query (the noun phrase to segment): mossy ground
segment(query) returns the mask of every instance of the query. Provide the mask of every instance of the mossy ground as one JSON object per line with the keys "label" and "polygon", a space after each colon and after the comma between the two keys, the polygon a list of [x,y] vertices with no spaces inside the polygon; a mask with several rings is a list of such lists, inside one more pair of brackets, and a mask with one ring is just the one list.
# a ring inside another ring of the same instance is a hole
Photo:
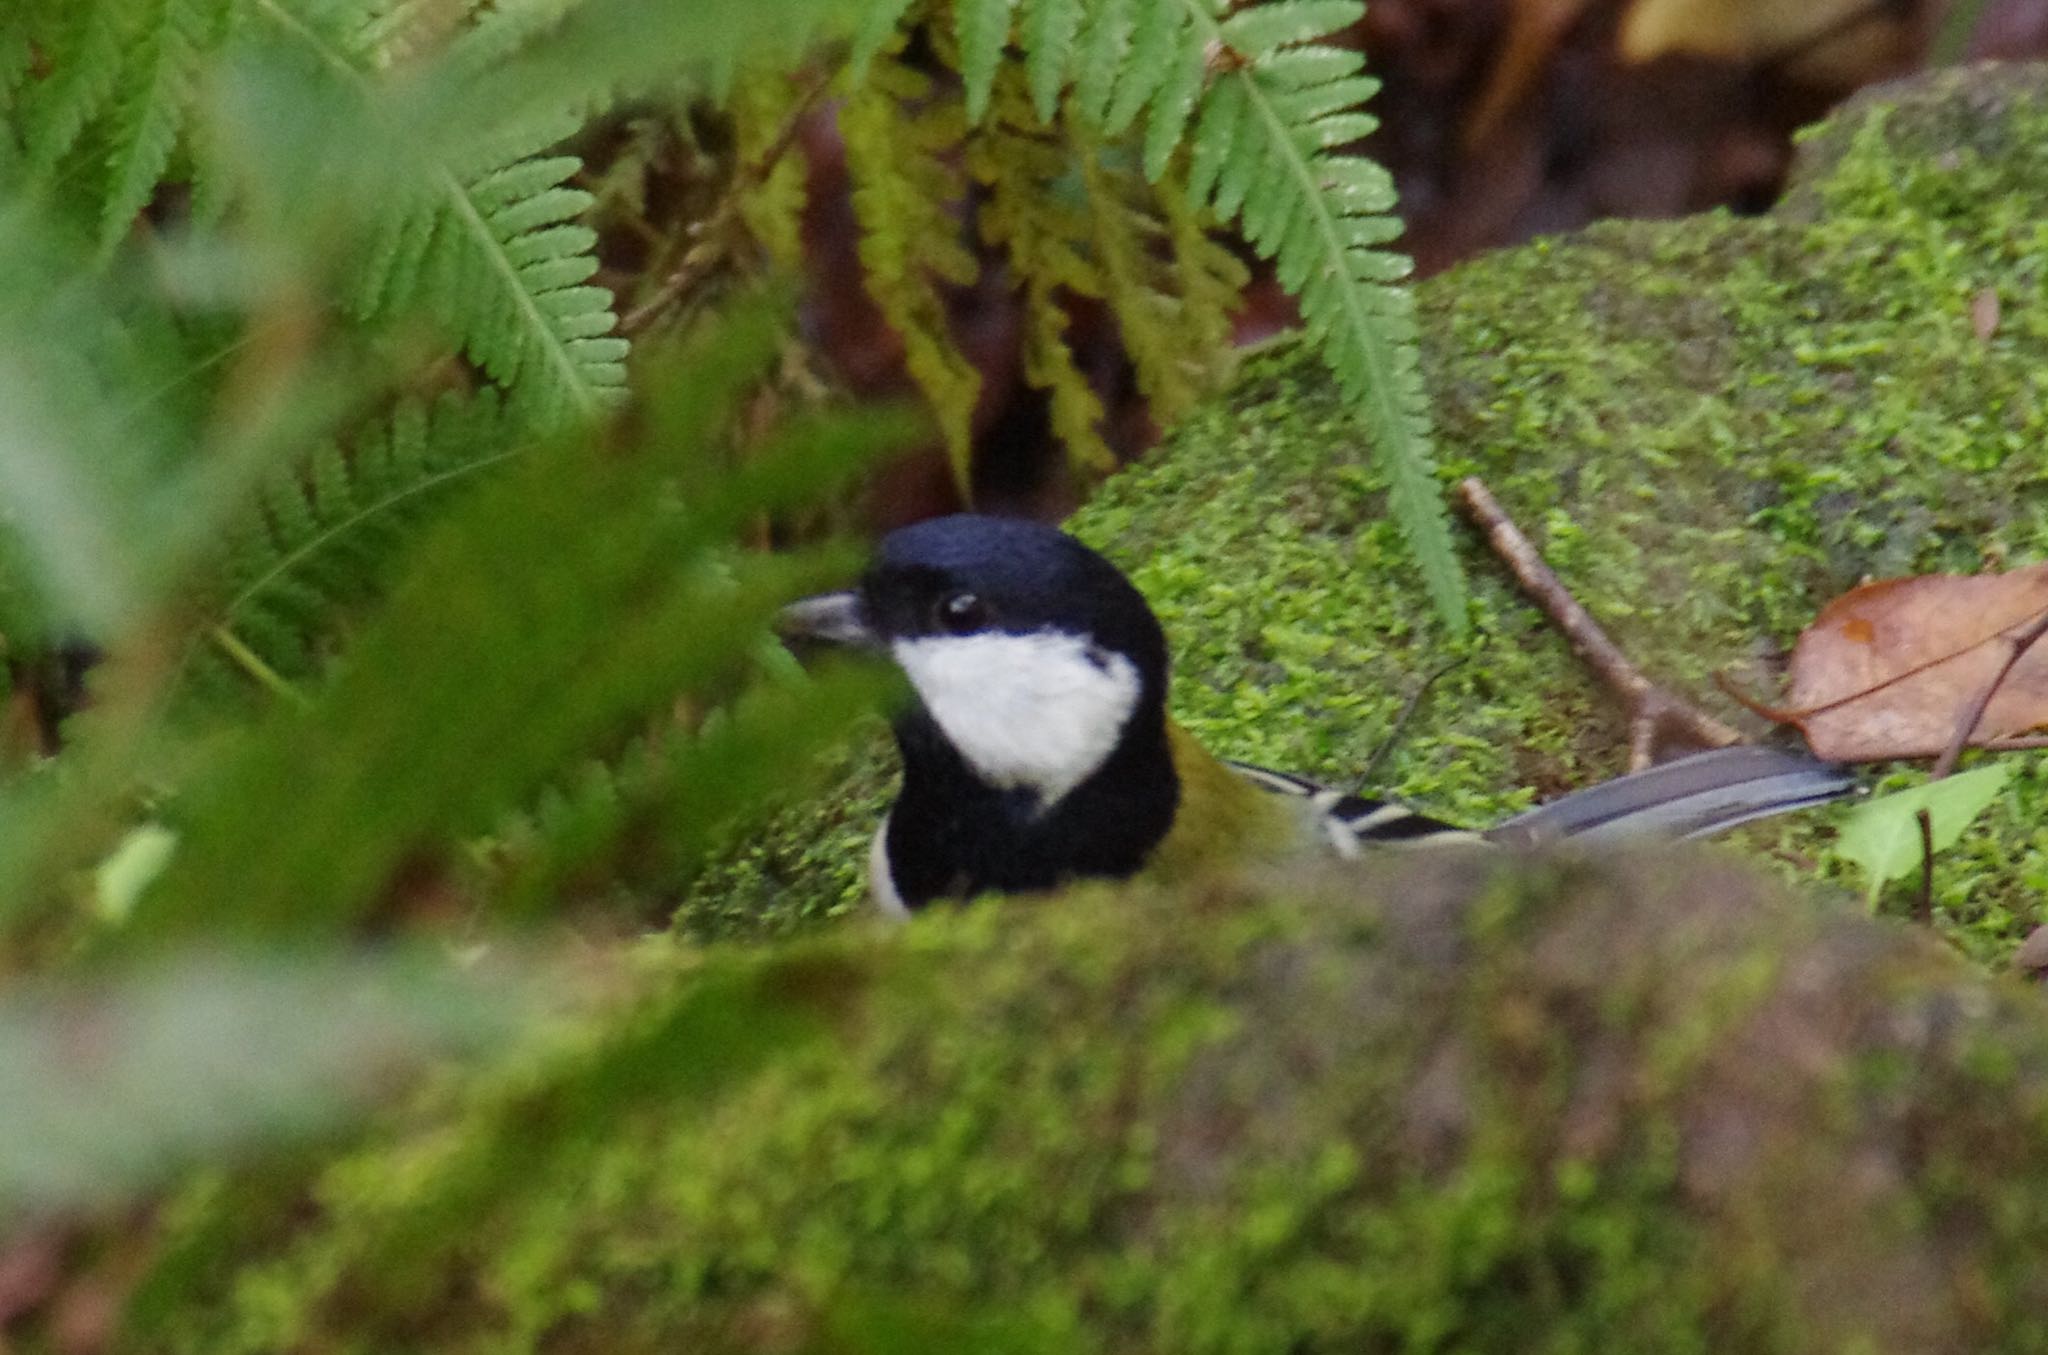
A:
{"label": "mossy ground", "polygon": [[[1482,475],[1577,595],[1644,667],[1741,726],[1763,727],[1715,689],[1717,672],[1769,699],[1795,634],[1828,599],[1867,577],[1994,568],[2048,559],[2048,308],[2048,107],[2039,70],[1955,72],[1849,112],[1812,141],[1804,178],[1774,216],[1610,225],[1482,258],[1421,288],[1421,316],[1446,478]],[[1069,526],[1129,569],[1160,613],[1176,650],[1175,713],[1218,752],[1347,783],[1389,748],[1374,779],[1440,816],[1479,824],[1625,767],[1622,716],[1468,530],[1461,529],[1477,636],[1450,646],[1398,541],[1364,435],[1312,357],[1291,344],[1253,362],[1230,395],[1179,427],[1167,447],[1110,482]],[[680,917],[693,934],[753,934],[859,906],[865,841],[887,792],[886,759],[873,749],[827,809],[807,802],[701,883]],[[1971,955],[1997,961],[2038,921],[2048,889],[2048,759],[2022,755],[2002,803],[1938,867],[1939,926]],[[1752,845],[1801,872],[1843,877],[1824,812],[1751,833]],[[1980,339],[1973,319],[1987,290],[2000,299],[1998,331]],[[1441,671],[1411,722],[1394,727],[1409,698]]]}
{"label": "mossy ground", "polygon": [[[1287,1351],[2026,1351],[2048,1348],[2048,1185],[2034,1157],[2048,1122],[2048,1031],[2035,994],[1984,977],[1911,930],[1799,904],[1729,863],[1699,858],[1674,871],[1670,854],[1578,864],[1452,852],[1368,871],[1162,895],[1081,894],[1018,917],[988,906],[937,914],[905,933],[858,927],[745,962],[851,975],[834,1037],[789,1049],[713,1103],[624,1116],[452,1225],[418,1233],[417,1211],[446,1196],[447,1133],[403,1134],[328,1173],[310,1227],[272,1255],[241,1258],[225,1295],[202,1280],[159,1313],[148,1348],[232,1352],[1046,1351],[1248,1355]],[[479,1121],[506,1123],[486,1095]]]}
{"label": "mossy ground", "polygon": [[[1627,866],[1419,863],[1264,891],[973,908],[889,934],[855,925],[745,963],[824,956],[866,979],[836,1039],[796,1049],[707,1106],[633,1114],[419,1252],[397,1280],[374,1264],[461,1150],[462,1124],[391,1135],[333,1171],[264,1248],[199,1239],[147,1348],[201,1351],[543,1350],[1576,1351],[2048,1350],[2048,1193],[2037,1155],[2048,1126],[2048,1044],[2036,994],[1981,976],[1925,938],[1665,854]],[[1447,474],[1483,474],[1587,604],[1649,669],[1712,704],[1716,670],[1768,692],[1786,644],[1823,600],[1864,577],[2048,558],[2038,373],[2048,368],[2039,276],[2048,247],[2048,105],[2030,73],[2020,87],[1971,74],[1849,116],[1819,141],[1811,177],[1775,217],[1610,227],[1486,258],[1424,288],[1422,301]],[[1475,639],[1449,650],[1396,541],[1359,428],[1307,356],[1284,347],[1081,513],[1074,528],[1134,570],[1177,642],[1179,715],[1220,751],[1343,780],[1390,740],[1380,780],[1434,810],[1477,822],[1621,768],[1621,721],[1552,632],[1470,542]],[[707,875],[678,915],[686,933],[762,936],[858,906],[864,846],[890,775],[879,743],[849,754],[840,794],[798,807]],[[1937,871],[1942,930],[1972,955],[1995,959],[2038,915],[2048,869],[2038,808],[2048,769],[2025,759],[2002,806]],[[1826,816],[1756,834],[1749,845],[1798,874],[1828,873]],[[1987,287],[2002,300],[1999,331],[1979,339],[1971,306]],[[1411,724],[1393,729],[1407,697],[1453,658]]]}

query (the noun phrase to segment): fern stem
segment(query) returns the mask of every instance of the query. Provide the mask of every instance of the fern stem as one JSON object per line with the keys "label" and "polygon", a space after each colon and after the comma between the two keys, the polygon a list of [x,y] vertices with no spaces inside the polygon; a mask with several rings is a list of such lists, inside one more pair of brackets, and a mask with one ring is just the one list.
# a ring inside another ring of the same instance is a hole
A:
{"label": "fern stem", "polygon": [[269,665],[226,626],[217,624],[210,630],[210,638],[231,660],[255,681],[275,696],[298,709],[308,709],[312,705],[310,699]]}

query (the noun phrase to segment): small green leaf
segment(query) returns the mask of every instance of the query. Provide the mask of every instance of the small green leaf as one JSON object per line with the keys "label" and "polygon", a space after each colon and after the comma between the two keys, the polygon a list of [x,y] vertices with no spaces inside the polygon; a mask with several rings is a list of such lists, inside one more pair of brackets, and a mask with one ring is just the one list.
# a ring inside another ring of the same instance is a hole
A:
{"label": "small green leaf", "polygon": [[1966,828],[1999,794],[2012,771],[2010,763],[1997,763],[1872,800],[1858,808],[1844,823],[1835,850],[1870,875],[1868,902],[1874,906],[1884,883],[1919,867],[1923,846],[1917,815],[1923,808],[1929,812],[1933,850],[1940,851],[1952,845]]}

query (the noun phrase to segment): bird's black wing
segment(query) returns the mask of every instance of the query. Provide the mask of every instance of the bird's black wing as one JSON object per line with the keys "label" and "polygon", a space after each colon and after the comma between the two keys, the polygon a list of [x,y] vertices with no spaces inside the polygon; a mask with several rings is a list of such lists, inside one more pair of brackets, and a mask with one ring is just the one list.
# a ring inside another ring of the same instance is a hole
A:
{"label": "bird's black wing", "polygon": [[1368,846],[1415,845],[1480,841],[1479,835],[1418,812],[1398,802],[1336,790],[1301,776],[1230,760],[1227,765],[1265,791],[1304,799],[1321,818],[1332,846],[1341,856],[1352,857]]}
{"label": "bird's black wing", "polygon": [[1691,838],[1708,836],[1749,821],[1825,803],[1857,794],[1859,785],[1843,768],[1806,755],[1761,745],[1737,745],[1693,754],[1571,793],[1509,819],[1487,833],[1487,839],[1509,845],[1530,845],[1567,839],[1608,843],[1639,836]]}
{"label": "bird's black wing", "polygon": [[1857,782],[1839,767],[1799,754],[1757,745],[1742,745],[1699,753],[1571,793],[1512,818],[1483,834],[1462,830],[1395,802],[1336,790],[1299,776],[1239,762],[1228,763],[1235,771],[1270,792],[1304,798],[1321,814],[1334,848],[1348,857],[1367,846],[1486,841],[1523,847],[1566,839],[1606,843],[1634,837],[1705,837],[1748,821],[1821,804],[1857,793]]}

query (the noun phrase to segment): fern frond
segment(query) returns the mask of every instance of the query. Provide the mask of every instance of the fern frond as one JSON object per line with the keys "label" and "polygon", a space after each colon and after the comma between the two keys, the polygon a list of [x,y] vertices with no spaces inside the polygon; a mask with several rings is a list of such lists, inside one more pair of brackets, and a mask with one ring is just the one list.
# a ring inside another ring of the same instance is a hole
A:
{"label": "fern frond", "polygon": [[[1099,141],[1113,139],[1144,115],[1144,172],[1162,185],[1184,170],[1187,200],[1215,220],[1237,220],[1252,247],[1274,263],[1280,283],[1298,296],[1310,340],[1321,350],[1345,396],[1360,408],[1390,488],[1391,507],[1445,622],[1460,632],[1466,624],[1463,578],[1453,551],[1431,453],[1427,398],[1419,374],[1412,302],[1400,285],[1410,269],[1406,258],[1382,248],[1400,233],[1391,178],[1370,160],[1338,152],[1377,126],[1359,107],[1378,89],[1358,54],[1323,41],[1364,14],[1360,0],[1276,0],[1237,7],[1229,0],[1029,0],[1018,28],[1035,108],[1044,120],[1055,103]],[[1124,223],[1123,235],[1102,242],[1126,284],[1116,306],[1121,319],[1156,293],[1145,252],[1128,245],[1139,225],[1133,200],[1097,178],[1099,213]],[[1184,285],[1213,294],[1227,274],[1184,278]],[[1175,242],[1196,240],[1199,224],[1183,221],[1172,230]],[[1140,362],[1160,379],[1168,368],[1157,354]]]}
{"label": "fern frond", "polygon": [[[7,124],[11,126],[17,122],[17,101],[19,92],[33,69],[39,50],[49,45],[48,33],[55,25],[57,14],[48,0],[18,0],[0,12],[0,115],[5,115]],[[0,142],[3,146],[15,141],[15,133],[9,132]]]}
{"label": "fern frond", "polygon": [[856,72],[863,71],[876,57],[900,44],[900,30],[917,0],[870,0],[866,12],[855,30],[850,46],[849,67]]}
{"label": "fern frond", "polygon": [[[357,276],[353,305],[361,319],[376,320],[424,314],[437,323],[495,383],[520,392],[542,424],[590,416],[612,404],[624,382],[625,340],[610,333],[617,326],[611,294],[585,282],[596,272],[595,233],[575,220],[590,202],[589,195],[563,185],[581,166],[576,158],[544,154],[581,125],[574,111],[537,111],[521,123],[498,131],[489,145],[466,147],[460,158],[430,163],[385,206]],[[345,37],[319,31],[265,4],[274,35],[317,62],[357,98],[370,103],[381,94]],[[509,43],[524,40],[535,17],[524,8],[500,8],[467,33],[446,56],[452,65],[486,65]]]}
{"label": "fern frond", "polygon": [[109,120],[106,162],[107,181],[98,232],[102,249],[110,250],[127,232],[136,214],[150,202],[169,164],[205,60],[224,35],[229,24],[228,6],[219,0],[148,0],[138,40],[132,45],[120,85],[127,95],[117,103]]}
{"label": "fern frond", "polygon": [[1114,466],[1114,458],[1100,431],[1104,404],[1076,364],[1065,338],[1069,323],[1062,292],[1100,298],[1106,291],[1099,267],[1087,255],[1093,230],[1091,215],[1073,170],[1074,149],[1065,137],[1038,127],[1021,80],[1013,71],[999,79],[994,90],[994,115],[968,147],[968,169],[988,191],[978,219],[983,238],[1003,249],[1025,295],[1024,377],[1047,394],[1053,431],[1076,460],[1102,470]]}
{"label": "fern frond", "polygon": [[1127,59],[1133,28],[1132,5],[1156,4],[1158,0],[1094,0],[1087,8],[1084,26],[1076,41],[1076,65],[1070,102],[1085,125],[1104,127],[1119,80],[1126,79]]}
{"label": "fern frond", "polygon": [[1231,365],[1231,319],[1249,273],[1229,251],[1210,239],[1186,204],[1170,201],[1181,189],[1180,183],[1147,184],[1135,165],[1118,166],[1106,154],[1083,147],[1078,157],[1093,210],[1090,215],[1099,269],[1141,388],[1156,419],[1170,424],[1205,394],[1218,388]]}
{"label": "fern frond", "polygon": [[493,392],[471,397],[446,396],[430,407],[408,402],[346,450],[333,444],[318,448],[298,467],[285,468],[268,480],[228,540],[212,603],[194,628],[215,651],[190,673],[195,691],[216,692],[229,673],[268,686],[267,673],[289,682],[312,675],[352,613],[379,594],[386,563],[450,491],[475,481],[505,461],[517,447],[519,418]]}
{"label": "fern frond", "polygon": [[694,733],[674,730],[635,740],[612,761],[587,763],[499,834],[487,857],[488,895],[515,916],[604,884],[644,894],[673,891],[714,840],[739,821],[788,804],[808,789],[812,766],[855,721],[887,696],[887,687],[871,672],[839,671],[758,688],[729,707],[718,708]]}
{"label": "fern frond", "polygon": [[1012,15],[1018,0],[956,0],[954,20],[967,119],[979,123],[987,111],[991,89],[1009,37]]}
{"label": "fern frond", "polygon": [[1098,428],[1103,405],[1067,349],[1065,294],[1106,300],[1114,312],[1141,388],[1156,418],[1169,422],[1218,385],[1230,362],[1230,317],[1248,274],[1232,254],[1210,238],[1178,179],[1150,184],[1127,151],[1106,148],[1068,122],[1045,129],[1037,121],[1026,74],[1013,68],[997,77],[990,116],[968,145],[968,169],[988,191],[977,217],[984,238],[1003,249],[1026,298],[1025,368],[1028,381],[1049,393],[1054,429],[1078,461],[1102,470],[1115,464]]}
{"label": "fern frond", "polygon": [[334,8],[318,24],[324,31],[353,33],[353,40],[346,45],[361,55],[367,65],[380,69],[406,66],[441,50],[478,16],[489,0],[327,0]]}
{"label": "fern frond", "polygon": [[1034,109],[1041,123],[1050,124],[1054,120],[1074,59],[1074,46],[1083,15],[1083,0],[1023,0],[1020,35]]}
{"label": "fern frond", "polygon": [[23,93],[21,115],[22,141],[30,165],[40,174],[49,174],[76,145],[90,123],[105,114],[121,76],[125,46],[134,24],[130,10],[108,2],[72,5],[60,23],[49,25],[39,35],[46,48],[40,55],[49,72]]}
{"label": "fern frond", "polygon": [[[104,249],[116,244],[155,193],[187,132],[201,70],[236,25],[245,25],[367,107],[384,97],[378,72],[429,42],[447,43],[443,72],[486,67],[560,17],[564,0],[423,5],[413,0],[85,0],[44,30],[46,74],[19,94],[24,145],[35,173],[60,183],[91,221]],[[577,112],[542,112],[422,171],[425,180],[383,206],[357,285],[356,309],[368,321],[426,312],[497,384],[524,389],[543,419],[586,416],[609,404],[624,380],[625,340],[610,336],[615,324],[610,293],[586,284],[597,268],[594,233],[574,221],[590,200],[564,185],[580,162],[542,153],[579,128]],[[217,213],[225,200],[218,174],[201,157],[195,197]],[[450,16],[483,15],[450,40]]]}
{"label": "fern frond", "polygon": [[966,121],[960,100],[938,90],[931,78],[896,61],[881,61],[841,108],[839,123],[854,188],[854,206],[863,229],[860,253],[870,293],[904,342],[906,366],[932,406],[961,484],[967,483],[973,413],[980,391],[980,375],[953,345],[942,283],[967,287],[978,277],[978,262],[962,241],[959,217],[967,192],[964,177],[950,157],[965,136]]}
{"label": "fern frond", "polygon": [[[787,75],[771,75],[750,75],[740,79],[731,102],[736,150],[741,179],[752,176],[753,190],[737,193],[737,206],[749,232],[775,264],[795,274],[802,268],[801,221],[808,197],[803,157],[783,153],[795,119],[810,105]],[[766,164],[765,175],[757,168]]]}
{"label": "fern frond", "polygon": [[1362,57],[1333,49],[1305,45],[1358,18],[1363,8],[1346,0],[1289,0],[1240,11],[1217,23],[1200,0],[1179,0],[1195,12],[1204,37],[1244,63],[1219,75],[1210,87],[1196,132],[1198,147],[1214,124],[1229,127],[1229,147],[1219,158],[1207,205],[1222,215],[1239,214],[1248,241],[1275,264],[1282,285],[1298,296],[1309,337],[1319,347],[1344,393],[1364,411],[1378,462],[1390,485],[1390,505],[1440,614],[1456,634],[1466,627],[1465,586],[1453,548],[1431,449],[1428,400],[1420,376],[1412,298],[1400,285],[1411,268],[1405,257],[1380,248],[1400,232],[1391,177],[1370,161],[1333,150],[1368,133],[1376,123],[1355,107],[1377,84],[1361,76]]}

